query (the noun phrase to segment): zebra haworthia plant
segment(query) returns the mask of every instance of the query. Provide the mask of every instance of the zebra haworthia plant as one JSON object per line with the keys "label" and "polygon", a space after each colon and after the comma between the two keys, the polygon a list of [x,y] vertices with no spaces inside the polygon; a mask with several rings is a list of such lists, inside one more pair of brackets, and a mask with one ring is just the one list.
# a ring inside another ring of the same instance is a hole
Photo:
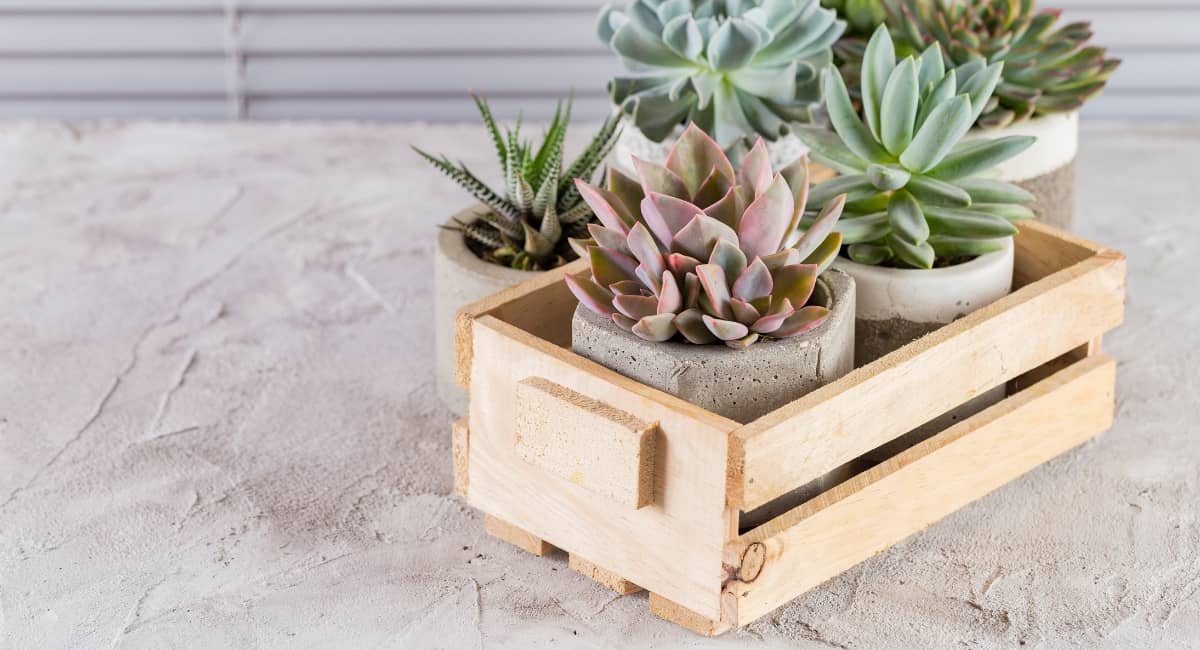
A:
{"label": "zebra haworthia plant", "polygon": [[592,213],[572,182],[577,178],[590,179],[614,145],[619,132],[617,119],[611,118],[604,123],[581,154],[563,171],[563,152],[571,108],[570,98],[564,108],[560,102],[539,147],[521,139],[519,118],[513,128],[500,131],[485,99],[473,96],[496,151],[504,179],[504,190],[496,193],[462,164],[455,164],[445,157],[437,157],[414,146],[416,152],[457,183],[487,208],[475,223],[456,223],[463,236],[483,250],[485,260],[520,270],[545,270],[559,266],[575,254],[567,243],[569,237],[584,236]]}
{"label": "zebra haworthia plant", "polygon": [[834,203],[846,194],[845,217],[836,225],[846,241],[850,258],[861,263],[929,269],[936,261],[975,256],[1003,248],[1003,239],[1018,232],[1011,222],[1034,216],[1025,205],[1034,198],[1018,186],[977,176],[1029,147],[1035,139],[1024,135],[959,143],[988,103],[1001,75],[1002,62],[983,67],[966,79],[959,79],[956,70],[946,70],[938,45],[930,46],[918,57],[907,57],[897,62],[891,38],[885,26],[878,27],[866,48],[861,79],[862,119],[853,108],[844,80],[832,65],[824,73],[828,112],[836,134],[824,130],[806,129],[796,132],[812,150],[813,157],[843,174],[814,187],[808,201],[816,207]]}
{"label": "zebra haworthia plant", "polygon": [[824,322],[831,310],[808,304],[820,272],[834,261],[843,237],[833,230],[842,210],[840,200],[831,200],[801,237],[794,234],[805,207],[808,190],[808,163],[805,157],[774,174],[762,139],[749,151],[736,171],[719,144],[691,123],[673,147],[664,166],[635,159],[639,182],[610,169],[607,189],[577,181],[582,196],[594,210],[600,223],[590,226],[592,241],[575,242],[590,259],[591,275],[585,279],[566,275],[567,285],[584,306],[648,341],[667,341],[678,336],[692,344],[724,343],[732,348],[745,348],[761,338],[786,338],[810,331]]}
{"label": "zebra haworthia plant", "polygon": [[623,12],[605,6],[598,19],[598,35],[636,76],[618,76],[608,83],[612,99],[647,137],[658,142],[673,134],[681,124],[696,123],[728,150],[753,133],[773,141],[785,133],[790,123],[811,121],[811,111],[820,101],[819,69],[831,60],[830,48],[845,28],[832,10],[823,9],[817,0],[632,0]]}

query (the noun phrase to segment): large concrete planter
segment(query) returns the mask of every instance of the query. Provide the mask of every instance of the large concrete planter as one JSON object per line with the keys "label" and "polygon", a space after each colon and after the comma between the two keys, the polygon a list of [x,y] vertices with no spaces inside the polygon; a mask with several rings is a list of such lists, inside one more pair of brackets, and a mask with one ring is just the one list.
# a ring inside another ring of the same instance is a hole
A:
{"label": "large concrete planter", "polygon": [[[459,232],[443,228],[438,235],[434,259],[434,307],[436,378],[438,395],[451,411],[460,416],[466,414],[468,398],[466,391],[456,385],[454,379],[455,351],[455,315],[459,308],[535,276],[537,272],[521,271],[486,262],[478,257],[468,248]],[[487,209],[482,206],[473,206],[455,215],[447,224],[455,219],[466,224],[476,220],[478,214]]]}
{"label": "large concrete planter", "polygon": [[[1014,260],[1014,246],[1011,238],[1006,241],[1004,250],[981,256],[962,264],[926,270],[893,268],[864,265],[840,257],[833,265],[855,279],[857,291],[856,366],[863,366],[973,311],[989,304],[1011,292]],[[1005,387],[1001,385],[982,392],[973,399],[867,455],[868,460],[881,461],[1002,399],[1005,395]]]}
{"label": "large concrete planter", "polygon": [[[610,155],[610,163],[626,174],[634,174],[633,157],[660,164],[664,163],[679,134],[684,130],[681,125],[674,136],[669,137],[660,142],[655,142],[646,137],[631,120],[623,120],[621,133]],[[773,169],[779,169],[793,162],[809,150],[795,135],[789,135],[767,143],[768,150]]]}
{"label": "large concrete planter", "polygon": [[837,271],[828,271],[819,278],[813,302],[827,306],[833,311],[824,324],[808,333],[787,339],[760,341],[744,350],[734,350],[722,345],[695,345],[684,342],[653,343],[641,339],[581,306],[576,309],[572,323],[572,348],[574,352],[642,383],[677,396],[691,403],[739,422],[749,422],[849,372],[853,367],[855,285],[848,275]]}
{"label": "large concrete planter", "polygon": [[1019,155],[999,165],[996,170],[997,178],[1021,186],[1035,195],[1037,201],[1031,206],[1040,221],[1069,230],[1073,224],[1075,180],[1075,162],[1078,146],[1079,133],[1078,112],[1047,116],[1021,122],[1006,128],[985,130],[974,129],[963,139],[996,138],[1017,135],[1032,135],[1038,139],[1033,145]]}

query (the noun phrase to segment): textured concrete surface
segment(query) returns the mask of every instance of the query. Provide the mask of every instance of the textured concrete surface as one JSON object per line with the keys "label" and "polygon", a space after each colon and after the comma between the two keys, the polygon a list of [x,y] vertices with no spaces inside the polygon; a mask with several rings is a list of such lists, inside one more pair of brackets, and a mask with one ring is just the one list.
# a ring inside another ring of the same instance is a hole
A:
{"label": "textured concrete surface", "polygon": [[855,290],[849,276],[837,270],[831,270],[821,275],[811,303],[832,309],[827,319],[815,330],[793,337],[781,339],[764,339],[734,354],[725,344],[695,345],[682,340],[681,334],[669,342],[647,342],[581,305],[576,308],[572,323],[572,350],[580,355],[634,379],[738,422],[749,422],[849,373],[854,367],[854,318]]}
{"label": "textured concrete surface", "polygon": [[1025,180],[1014,183],[1035,195],[1036,199],[1030,206],[1039,220],[1059,228],[1070,229],[1074,227],[1074,217],[1076,181],[1076,163],[1073,161],[1053,171]]}
{"label": "textured concrete surface", "polygon": [[433,382],[431,262],[436,226],[465,198],[409,153],[408,142],[456,156],[490,174],[489,148],[478,127],[263,125],[3,125],[0,136],[0,648],[402,647],[406,648],[821,647],[1198,647],[1200,635],[1200,310],[1196,300],[1200,127],[1085,125],[1079,165],[1079,230],[1130,254],[1128,322],[1105,345],[1121,362],[1117,422],[1111,431],[783,607],[746,630],[710,641],[651,617],[644,593],[621,598],[568,570],[565,557],[532,558],[483,535],[482,517],[451,496],[450,414],[438,403]]}

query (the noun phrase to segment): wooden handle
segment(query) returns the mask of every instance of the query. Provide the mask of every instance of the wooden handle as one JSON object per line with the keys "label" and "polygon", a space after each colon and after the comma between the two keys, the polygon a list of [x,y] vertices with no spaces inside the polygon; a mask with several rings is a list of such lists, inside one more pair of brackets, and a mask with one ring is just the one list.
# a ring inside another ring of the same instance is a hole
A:
{"label": "wooden handle", "polygon": [[585,489],[636,509],[652,504],[654,497],[654,470],[658,424],[646,422],[626,412],[540,377],[530,377],[519,382],[517,389],[515,450],[523,460]]}

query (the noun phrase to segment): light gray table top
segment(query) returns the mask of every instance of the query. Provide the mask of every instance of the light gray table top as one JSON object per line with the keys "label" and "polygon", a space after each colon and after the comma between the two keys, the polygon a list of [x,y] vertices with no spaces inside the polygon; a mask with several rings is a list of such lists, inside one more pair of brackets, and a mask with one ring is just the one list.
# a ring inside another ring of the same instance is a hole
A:
{"label": "light gray table top", "polygon": [[1079,164],[1079,232],[1128,253],[1130,275],[1127,323],[1106,340],[1106,350],[1120,361],[1117,423],[1112,430],[771,614],[749,628],[712,641],[651,617],[644,594],[620,598],[568,570],[564,557],[536,560],[482,534],[482,517],[451,495],[449,416],[433,391],[430,262],[435,223],[468,201],[449,183],[418,163],[407,143],[444,151],[490,172],[488,147],[479,127],[264,124],[9,125],[0,131],[0,648],[104,647],[698,647],[751,644],[767,647],[1065,647],[1200,647],[1200,170],[1200,126],[1086,124]]}

